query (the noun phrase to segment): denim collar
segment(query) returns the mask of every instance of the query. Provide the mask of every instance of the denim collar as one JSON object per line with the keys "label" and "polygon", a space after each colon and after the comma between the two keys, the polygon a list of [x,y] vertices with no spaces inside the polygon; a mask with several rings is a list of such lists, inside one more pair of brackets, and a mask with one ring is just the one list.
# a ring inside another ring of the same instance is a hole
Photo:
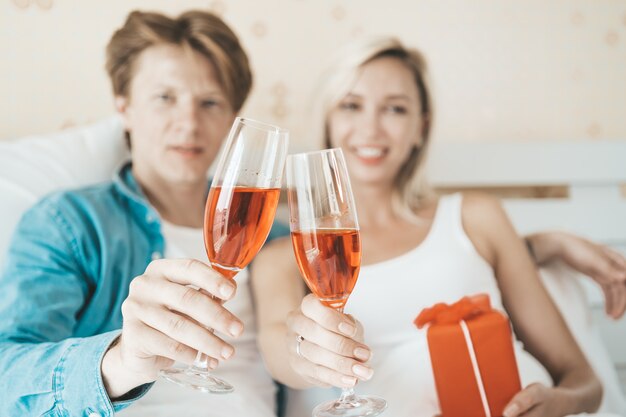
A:
{"label": "denim collar", "polygon": [[115,173],[113,177],[113,186],[116,191],[127,203],[130,209],[131,214],[144,230],[152,234],[161,234],[161,219],[157,211],[150,204],[133,174],[132,169],[132,162],[128,161],[121,165]]}
{"label": "denim collar", "polygon": [[[113,184],[114,188],[123,199],[127,201],[132,214],[138,222],[147,231],[154,234],[161,234],[161,219],[159,214],[154,207],[152,207],[132,172],[132,161],[127,161],[120,166],[113,176]],[[207,193],[211,183],[211,179],[207,180]]]}

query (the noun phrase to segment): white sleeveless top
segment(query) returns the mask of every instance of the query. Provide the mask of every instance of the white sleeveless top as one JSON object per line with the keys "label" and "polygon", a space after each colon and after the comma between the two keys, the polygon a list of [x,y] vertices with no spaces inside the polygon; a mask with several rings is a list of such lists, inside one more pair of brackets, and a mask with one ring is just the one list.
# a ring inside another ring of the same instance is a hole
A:
{"label": "white sleeveless top", "polygon": [[[346,305],[345,312],[351,314],[363,324],[366,344],[372,349],[373,355],[370,363],[375,372],[373,378],[356,386],[356,394],[370,394],[382,397],[388,401],[388,409],[384,414],[395,417],[431,417],[440,414],[428,349],[425,329],[419,330],[414,326],[413,321],[420,311],[438,302],[452,303],[467,295],[486,293],[490,296],[492,308],[504,311],[500,293],[492,267],[479,254],[464,230],[461,216],[462,194],[454,194],[440,198],[431,228],[424,241],[417,247],[404,254],[392,259],[362,267],[355,288]],[[551,377],[535,358],[523,350],[521,343],[516,341],[515,351],[523,387],[534,381],[552,385]],[[290,405],[290,417],[302,415],[324,397],[329,399],[337,395],[329,390],[316,389],[309,393],[290,391],[290,398],[299,404]],[[303,408],[298,411],[295,406]]]}
{"label": "white sleeveless top", "polygon": [[[253,303],[249,280],[249,272],[247,267],[234,278],[237,283],[237,291],[235,296],[225,304],[226,308],[242,320],[244,324],[244,333],[237,339],[222,334],[218,335],[223,339],[235,347],[235,355],[229,360],[223,361],[213,373],[231,383],[236,388],[233,393],[222,395],[203,393],[176,385],[159,378],[149,392],[142,398],[118,414],[125,417],[140,416],[173,416],[180,415],[186,417],[275,417],[275,403],[276,387],[265,368],[257,346],[257,334]],[[181,227],[163,221],[162,232],[166,243],[165,258],[193,258],[206,261],[207,257],[204,247],[202,229]]]}

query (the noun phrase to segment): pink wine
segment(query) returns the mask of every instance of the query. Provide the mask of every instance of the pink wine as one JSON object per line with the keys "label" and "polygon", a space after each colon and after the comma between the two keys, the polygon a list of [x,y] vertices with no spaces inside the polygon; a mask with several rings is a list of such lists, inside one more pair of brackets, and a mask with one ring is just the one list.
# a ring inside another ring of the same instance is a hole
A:
{"label": "pink wine", "polygon": [[361,258],[361,244],[358,230],[352,229],[316,229],[318,230],[292,232],[292,241],[298,266],[307,284],[313,293],[326,305],[338,309],[342,309],[353,289],[359,273]]}
{"label": "pink wine", "polygon": [[212,187],[208,195],[205,212],[204,237],[207,254],[212,266],[226,277],[233,278],[239,271],[247,266],[262,247],[268,235],[272,225],[278,203],[280,192],[280,188]]}

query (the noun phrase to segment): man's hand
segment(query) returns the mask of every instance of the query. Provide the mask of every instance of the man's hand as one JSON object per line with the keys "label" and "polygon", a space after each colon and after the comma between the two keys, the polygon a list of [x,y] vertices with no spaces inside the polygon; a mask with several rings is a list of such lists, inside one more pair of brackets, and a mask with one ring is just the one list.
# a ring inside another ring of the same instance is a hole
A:
{"label": "man's hand", "polygon": [[234,348],[214,334],[210,329],[236,337],[243,332],[243,323],[222,306],[222,302],[231,298],[236,291],[236,284],[210,268],[207,264],[192,259],[178,260],[158,260],[151,263],[143,274],[131,281],[129,295],[122,305],[123,325],[121,336],[106,353],[102,363],[102,374],[106,389],[111,398],[117,398],[139,385],[156,380],[159,370],[172,366],[175,361],[192,364],[198,351],[209,356],[208,363],[210,368],[215,368],[220,360],[226,360],[234,354]]}

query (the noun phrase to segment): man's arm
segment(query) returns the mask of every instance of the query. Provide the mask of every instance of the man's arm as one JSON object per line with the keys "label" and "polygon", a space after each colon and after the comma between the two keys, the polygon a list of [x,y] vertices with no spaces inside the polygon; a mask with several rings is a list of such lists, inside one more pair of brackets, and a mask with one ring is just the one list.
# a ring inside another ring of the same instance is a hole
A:
{"label": "man's arm", "polygon": [[[68,415],[87,415],[92,412],[107,416],[125,407],[128,402],[111,403],[104,387],[100,372],[100,364],[105,352],[120,331],[82,338],[72,337],[79,313],[89,295],[88,282],[78,262],[69,227],[53,204],[45,200],[27,212],[21,220],[14,235],[0,280],[0,349],[0,373],[7,384],[0,395],[0,415],[41,415],[55,408]],[[144,391],[136,393],[137,399]]]}

